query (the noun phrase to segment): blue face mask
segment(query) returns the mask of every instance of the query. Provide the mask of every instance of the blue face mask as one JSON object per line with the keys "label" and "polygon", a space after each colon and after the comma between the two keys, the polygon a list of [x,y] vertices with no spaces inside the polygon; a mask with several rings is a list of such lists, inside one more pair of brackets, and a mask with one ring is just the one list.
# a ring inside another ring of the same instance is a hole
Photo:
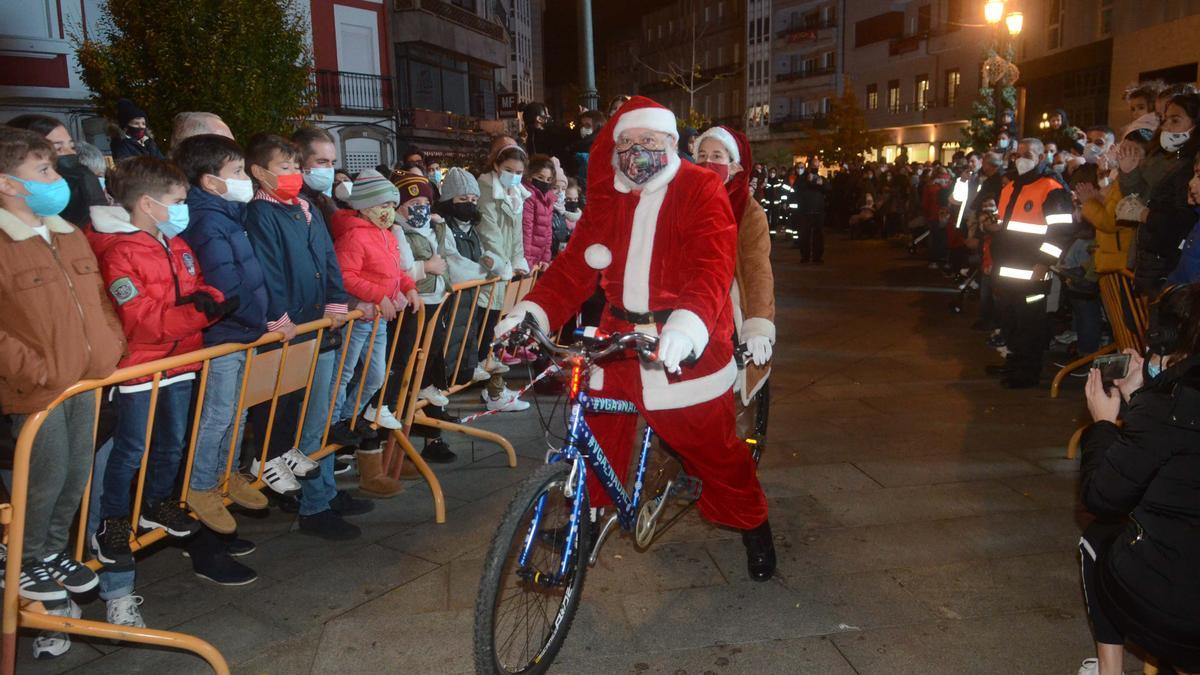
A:
{"label": "blue face mask", "polygon": [[432,182],[437,183],[441,183],[443,176],[443,171],[440,169],[430,172],[429,178]]}
{"label": "blue face mask", "polygon": [[161,234],[168,239],[174,238],[183,232],[188,226],[190,220],[188,207],[186,203],[166,205],[151,198],[156,203],[163,206],[167,209],[167,221],[163,222],[156,222],[156,226]]}
{"label": "blue face mask", "polygon": [[422,229],[428,226],[430,219],[430,205],[426,204],[421,204],[408,207],[408,216],[405,223],[411,228],[416,229]]}
{"label": "blue face mask", "polygon": [[512,172],[502,170],[499,175],[499,180],[502,186],[508,189],[512,189],[521,183],[521,176]]}
{"label": "blue face mask", "polygon": [[100,185],[102,189],[102,191],[106,191],[106,177],[102,176],[99,176],[98,179]]}
{"label": "blue face mask", "polygon": [[305,170],[307,171],[303,174],[303,179],[306,186],[315,191],[330,197],[331,194],[335,173],[334,169],[330,167],[322,167]]}
{"label": "blue face mask", "polygon": [[1144,362],[1145,366],[1145,375],[1147,380],[1156,378],[1162,372],[1161,357],[1158,363],[1154,363],[1151,358],[1147,357]]}
{"label": "blue face mask", "polygon": [[64,210],[70,200],[70,189],[65,179],[61,178],[51,183],[24,180],[8,174],[10,179],[21,184],[30,193],[23,197],[27,205],[34,214],[40,217],[56,216]]}

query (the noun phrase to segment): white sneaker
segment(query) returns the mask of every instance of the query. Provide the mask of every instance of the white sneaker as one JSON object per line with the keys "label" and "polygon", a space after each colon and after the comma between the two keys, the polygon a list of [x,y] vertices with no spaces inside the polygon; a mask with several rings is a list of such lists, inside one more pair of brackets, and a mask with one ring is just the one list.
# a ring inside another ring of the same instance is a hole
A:
{"label": "white sneaker", "polygon": [[1078,675],[1098,675],[1099,673],[1098,658],[1088,658],[1083,661],[1078,671]]}
{"label": "white sneaker", "polygon": [[484,393],[488,411],[514,412],[518,412],[526,410],[530,407],[529,403],[520,399],[517,393],[505,388],[497,398],[493,399],[487,396],[486,390]]}
{"label": "white sneaker", "polygon": [[418,398],[426,400],[432,405],[439,407],[446,407],[449,403],[449,399],[436,387],[431,385],[421,389],[418,393]]}
{"label": "white sneaker", "polygon": [[[33,641],[32,648],[34,659],[41,659],[55,658],[64,654],[70,649],[71,643],[69,633],[43,631],[38,634]],[[66,605],[46,612],[51,615],[69,617],[75,619],[80,619],[82,615],[81,607],[69,598]]]}
{"label": "white sneaker", "polygon": [[1069,344],[1078,340],[1076,332],[1068,330],[1055,336],[1053,341],[1062,344]]}
{"label": "white sneaker", "polygon": [[107,622],[112,624],[145,629],[146,625],[139,607],[145,601],[142,596],[131,594],[106,601],[106,610]]}
{"label": "white sneaker", "polygon": [[[295,476],[281,456],[269,461],[263,466],[262,479],[270,489],[281,495],[290,495],[300,491],[301,487]],[[251,476],[258,477],[260,465],[259,461],[256,457],[252,462],[250,469]]]}
{"label": "white sneaker", "polygon": [[490,372],[481,366],[476,365],[472,377],[472,382],[479,382],[488,380],[493,376]]}
{"label": "white sneaker", "polygon": [[383,406],[377,411],[373,406],[368,405],[363,415],[363,419],[372,422],[377,422],[381,427],[392,430],[398,430],[403,428],[403,424],[397,419],[387,406]]}
{"label": "white sneaker", "polygon": [[297,448],[292,448],[282,455],[279,459],[283,460],[296,478],[301,479],[315,477],[320,469],[320,465],[311,459]]}
{"label": "white sneaker", "polygon": [[490,374],[495,375],[508,373],[511,369],[493,355],[490,355],[484,365],[484,369]]}

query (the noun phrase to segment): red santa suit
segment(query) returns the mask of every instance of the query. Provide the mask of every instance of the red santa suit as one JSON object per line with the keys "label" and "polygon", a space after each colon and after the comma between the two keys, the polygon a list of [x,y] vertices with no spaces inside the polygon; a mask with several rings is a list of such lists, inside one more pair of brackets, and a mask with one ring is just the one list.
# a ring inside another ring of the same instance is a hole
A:
{"label": "red santa suit", "polygon": [[[737,372],[733,357],[733,312],[730,296],[737,246],[737,226],[724,185],[714,172],[684,162],[670,152],[667,165],[640,187],[615,168],[615,139],[625,129],[648,128],[678,136],[672,112],[643,97],[634,97],[621,108],[592,147],[588,168],[588,204],[568,244],[530,294],[511,311],[533,316],[544,330],[556,329],[573,316],[594,290],[598,278],[608,302],[600,328],[609,332],[640,331],[654,336],[672,329],[686,336],[694,347],[695,365],[682,367],[682,374],[669,374],[660,363],[645,364],[634,355],[606,362],[591,373],[590,388],[595,396],[631,400],[658,435],[678,453],[687,472],[704,482],[699,504],[702,515],[715,522],[744,530],[758,527],[767,519],[767,505],[750,452],[735,432],[733,388]],[[589,416],[587,421],[614,467],[621,473],[629,466],[637,416],[605,414]],[[604,506],[612,503],[593,477],[589,476],[591,505]]]}

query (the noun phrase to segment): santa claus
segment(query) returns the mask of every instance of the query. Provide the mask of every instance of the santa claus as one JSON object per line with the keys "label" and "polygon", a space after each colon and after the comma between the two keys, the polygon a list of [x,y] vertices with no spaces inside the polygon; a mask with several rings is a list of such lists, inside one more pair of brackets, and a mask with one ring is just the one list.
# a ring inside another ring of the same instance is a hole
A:
{"label": "santa claus", "polygon": [[[600,328],[609,332],[639,331],[660,337],[657,362],[645,363],[633,356],[609,362],[591,373],[590,388],[599,396],[633,401],[649,425],[679,455],[687,472],[704,482],[699,504],[702,515],[714,522],[742,530],[750,576],[761,582],[772,577],[776,556],[767,517],[767,505],[748,446],[735,432],[733,386],[738,372],[733,357],[733,311],[729,292],[734,276],[738,229],[723,182],[714,172],[679,160],[676,119],[669,110],[644,97],[635,97],[623,105],[593,145],[588,167],[588,205],[569,243],[525,300],[515,305],[495,331],[502,338],[529,316],[545,331],[556,329],[576,314],[599,281],[608,303]],[[637,416],[597,415],[587,421],[615,468],[628,466]],[[589,475],[591,504],[600,508],[612,502]]]}

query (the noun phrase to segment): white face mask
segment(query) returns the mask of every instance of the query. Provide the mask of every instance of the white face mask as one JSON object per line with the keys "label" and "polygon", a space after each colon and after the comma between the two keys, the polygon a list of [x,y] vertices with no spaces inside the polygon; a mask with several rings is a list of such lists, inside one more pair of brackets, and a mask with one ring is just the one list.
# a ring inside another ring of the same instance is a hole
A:
{"label": "white face mask", "polygon": [[249,179],[231,179],[222,179],[226,187],[226,191],[221,197],[226,201],[238,203],[247,203],[252,199],[254,192],[252,181]]}
{"label": "white face mask", "polygon": [[1036,168],[1038,162],[1037,160],[1023,157],[1018,157],[1014,162],[1018,174],[1022,175],[1026,174]]}
{"label": "white face mask", "polygon": [[1163,149],[1168,152],[1175,152],[1185,144],[1191,136],[1192,130],[1182,132],[1168,132],[1164,130],[1160,135],[1160,144]]}

